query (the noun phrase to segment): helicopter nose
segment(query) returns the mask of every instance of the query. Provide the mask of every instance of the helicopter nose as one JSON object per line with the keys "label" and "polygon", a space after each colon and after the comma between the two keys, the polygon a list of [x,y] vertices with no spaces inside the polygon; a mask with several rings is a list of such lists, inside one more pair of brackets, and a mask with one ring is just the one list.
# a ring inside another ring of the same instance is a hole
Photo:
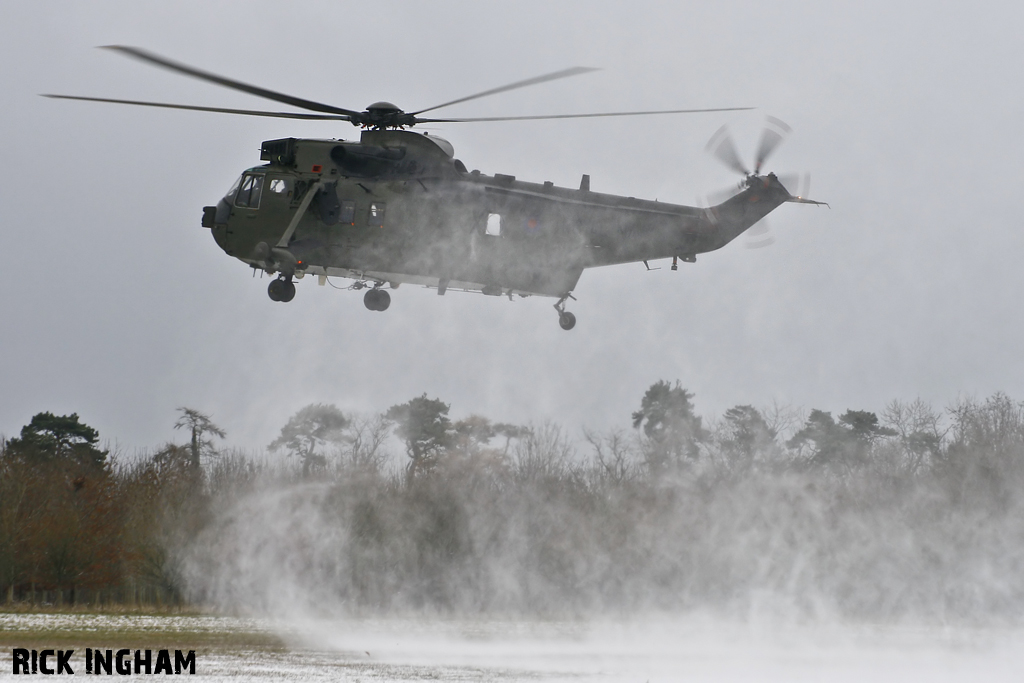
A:
{"label": "helicopter nose", "polygon": [[227,228],[226,224],[216,224],[211,229],[211,233],[218,246],[226,253],[230,255],[232,254],[228,241]]}

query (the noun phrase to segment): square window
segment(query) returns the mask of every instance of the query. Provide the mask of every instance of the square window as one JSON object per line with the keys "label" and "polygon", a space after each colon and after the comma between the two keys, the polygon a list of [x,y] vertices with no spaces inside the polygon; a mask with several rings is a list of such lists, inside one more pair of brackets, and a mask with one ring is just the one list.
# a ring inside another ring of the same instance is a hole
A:
{"label": "square window", "polygon": [[385,202],[372,202],[369,207],[368,220],[368,226],[382,227],[384,223],[384,219],[386,206]]}
{"label": "square window", "polygon": [[501,215],[496,213],[490,213],[487,218],[485,234],[495,236],[500,236],[501,232]]}
{"label": "square window", "polygon": [[346,224],[354,224],[355,220],[355,201],[342,201],[341,205],[340,222]]}

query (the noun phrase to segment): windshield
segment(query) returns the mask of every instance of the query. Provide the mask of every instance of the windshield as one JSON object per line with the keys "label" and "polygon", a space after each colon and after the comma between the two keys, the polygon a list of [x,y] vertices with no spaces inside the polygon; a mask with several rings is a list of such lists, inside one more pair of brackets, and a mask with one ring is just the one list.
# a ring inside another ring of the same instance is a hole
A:
{"label": "windshield", "polygon": [[237,192],[242,180],[244,176],[239,176],[233,184],[225,196],[229,201],[233,201],[234,197]]}
{"label": "windshield", "polygon": [[264,175],[260,174],[246,173],[243,177],[235,198],[235,206],[245,208],[259,209],[260,201],[263,187]]}

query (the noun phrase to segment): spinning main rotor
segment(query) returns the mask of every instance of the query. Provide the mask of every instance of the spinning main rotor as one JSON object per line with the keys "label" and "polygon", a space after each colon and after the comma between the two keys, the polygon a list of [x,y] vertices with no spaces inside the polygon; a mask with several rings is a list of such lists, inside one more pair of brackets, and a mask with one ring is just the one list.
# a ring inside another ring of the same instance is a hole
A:
{"label": "spinning main rotor", "polygon": [[49,94],[45,97],[165,108],[304,120],[328,120],[347,121],[356,126],[376,130],[405,128],[424,123],[449,123],[564,119],[737,111],[753,109],[748,107],[689,109],[525,116],[458,118],[432,118],[419,115],[456,104],[516,89],[599,70],[591,67],[574,67],[514,82],[412,112],[406,112],[390,102],[376,102],[361,112],[288,95],[241,82],[173,61],[137,47],[113,45],[103,47],[147,63],[217,85],[288,105],[314,113],[268,111],[211,107],[119,99]]}

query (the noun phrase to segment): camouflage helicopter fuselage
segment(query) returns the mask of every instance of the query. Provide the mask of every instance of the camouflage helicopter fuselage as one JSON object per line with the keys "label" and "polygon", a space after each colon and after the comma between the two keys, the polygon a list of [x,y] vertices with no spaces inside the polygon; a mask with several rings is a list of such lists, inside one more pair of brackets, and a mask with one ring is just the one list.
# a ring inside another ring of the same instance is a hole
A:
{"label": "camouflage helicopter fuselage", "polygon": [[706,209],[591,192],[585,175],[579,190],[517,180],[512,176],[467,171],[448,142],[435,136],[400,130],[364,130],[359,142],[286,138],[263,143],[261,158],[269,163],[249,169],[217,206],[205,208],[203,222],[224,252],[254,267],[279,274],[295,294],[291,279],[309,275],[355,278],[357,288],[411,283],[436,288],[441,295],[449,288],[494,295],[557,296],[559,313],[585,268],[666,258],[694,261],[697,254],[718,250],[792,196],[773,174],[748,176],[743,191],[718,206]]}

